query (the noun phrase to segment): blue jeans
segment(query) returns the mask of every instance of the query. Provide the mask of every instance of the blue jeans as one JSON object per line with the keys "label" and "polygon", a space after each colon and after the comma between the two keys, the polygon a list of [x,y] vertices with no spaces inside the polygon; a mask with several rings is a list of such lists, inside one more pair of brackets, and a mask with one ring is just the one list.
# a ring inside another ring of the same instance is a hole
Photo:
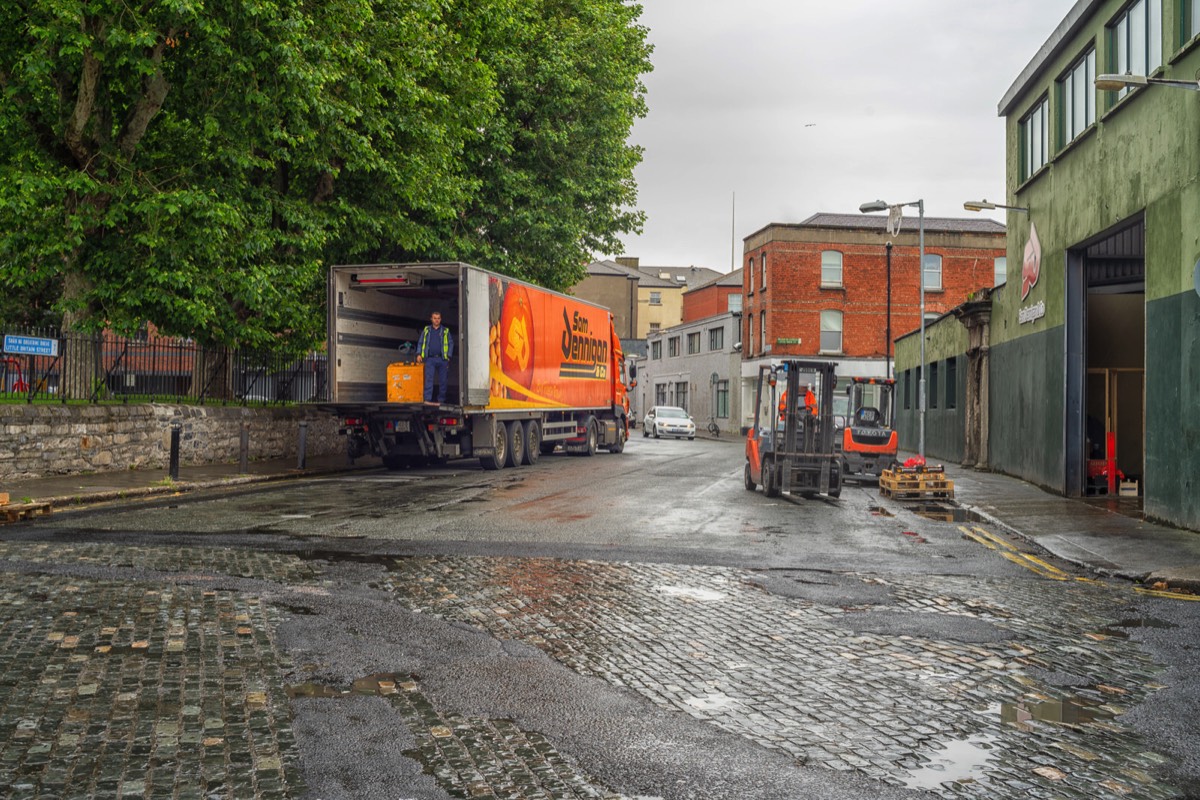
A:
{"label": "blue jeans", "polygon": [[[446,400],[448,377],[448,360],[438,357],[429,357],[424,360],[424,401],[429,402],[436,401],[443,404]],[[436,382],[437,396],[433,396]]]}

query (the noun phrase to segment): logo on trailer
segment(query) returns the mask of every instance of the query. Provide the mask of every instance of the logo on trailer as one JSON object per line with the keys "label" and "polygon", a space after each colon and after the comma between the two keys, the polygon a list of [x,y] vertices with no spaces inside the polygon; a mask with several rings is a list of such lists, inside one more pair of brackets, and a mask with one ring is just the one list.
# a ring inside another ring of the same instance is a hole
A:
{"label": "logo on trailer", "polygon": [[564,328],[561,345],[564,360],[560,367],[560,377],[567,378],[606,379],[608,372],[608,340],[594,338],[589,335],[590,326],[588,318],[576,310],[570,317],[564,307],[563,313]]}

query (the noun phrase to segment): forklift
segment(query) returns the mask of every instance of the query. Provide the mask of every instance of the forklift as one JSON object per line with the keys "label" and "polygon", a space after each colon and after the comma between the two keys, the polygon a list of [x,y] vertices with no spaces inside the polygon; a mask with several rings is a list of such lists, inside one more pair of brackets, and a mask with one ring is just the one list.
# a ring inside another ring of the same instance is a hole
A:
{"label": "forklift", "polygon": [[835,498],[840,496],[842,483],[841,456],[836,447],[836,430],[833,408],[835,377],[833,364],[828,362],[789,360],[774,366],[759,366],[754,421],[747,435],[744,487],[751,492],[761,485],[766,496],[777,497],[781,494],[798,493],[806,498],[822,494]]}
{"label": "forklift", "polygon": [[889,379],[853,377],[847,386],[848,414],[844,426],[836,438],[842,455],[842,471],[845,476],[858,475],[880,476],[884,470],[891,469],[897,464],[898,438],[895,428],[895,380]]}

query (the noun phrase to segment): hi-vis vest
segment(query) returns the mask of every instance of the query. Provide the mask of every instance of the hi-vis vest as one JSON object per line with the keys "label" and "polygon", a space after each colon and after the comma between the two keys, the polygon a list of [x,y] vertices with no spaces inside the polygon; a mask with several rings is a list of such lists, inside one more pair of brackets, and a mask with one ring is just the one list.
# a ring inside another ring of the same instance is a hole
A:
{"label": "hi-vis vest", "polygon": [[[445,326],[440,327],[441,339],[441,350],[440,357],[447,360],[451,357],[450,346],[450,336],[448,328]],[[422,332],[418,348],[418,354],[423,359],[428,357],[427,353],[430,335],[432,327],[427,325]]]}

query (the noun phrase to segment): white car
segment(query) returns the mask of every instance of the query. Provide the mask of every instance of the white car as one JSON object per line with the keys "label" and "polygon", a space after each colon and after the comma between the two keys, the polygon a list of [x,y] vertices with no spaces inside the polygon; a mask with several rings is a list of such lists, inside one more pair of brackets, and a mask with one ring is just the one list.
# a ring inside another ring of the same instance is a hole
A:
{"label": "white car", "polygon": [[665,436],[685,437],[689,439],[695,439],[696,427],[693,420],[683,408],[670,406],[653,406],[643,419],[643,438],[653,435],[655,439]]}

